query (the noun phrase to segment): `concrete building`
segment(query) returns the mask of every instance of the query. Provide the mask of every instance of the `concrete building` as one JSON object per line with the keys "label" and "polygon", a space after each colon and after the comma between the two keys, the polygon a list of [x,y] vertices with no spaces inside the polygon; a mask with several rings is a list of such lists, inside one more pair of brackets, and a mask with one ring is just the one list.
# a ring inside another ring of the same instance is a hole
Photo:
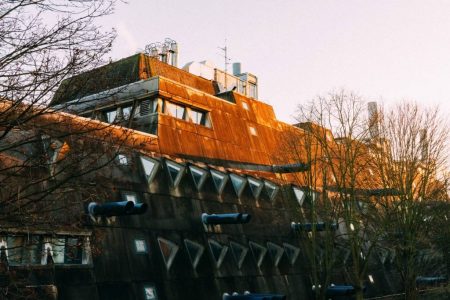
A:
{"label": "concrete building", "polygon": [[[299,236],[291,227],[307,195],[302,173],[311,167],[306,162],[306,156],[287,156],[279,149],[288,133],[300,139],[308,131],[316,130],[313,123],[294,126],[278,121],[271,106],[258,100],[256,76],[237,70],[233,76],[213,68],[207,63],[189,64],[183,70],[144,54],[137,54],[66,80],[59,89],[50,105],[57,113],[39,118],[39,124],[44,123],[44,149],[52,165],[50,176],[57,182],[59,164],[64,165],[63,158],[77,143],[72,135],[68,140],[60,133],[56,139],[50,134],[54,127],[60,128],[59,133],[81,131],[83,144],[94,144],[100,154],[88,164],[112,160],[99,168],[74,180],[81,186],[90,187],[86,191],[70,190],[70,197],[79,204],[71,207],[70,214],[80,216],[79,226],[72,228],[68,224],[42,228],[5,230],[1,243],[6,248],[9,269],[22,271],[28,286],[49,286],[53,294],[57,291],[60,299],[220,299],[224,293],[245,292],[284,294],[290,299],[307,299],[311,297],[312,280],[304,270],[305,260]],[[390,278],[382,267],[372,275],[381,278],[371,290],[372,294],[396,290],[395,277]],[[335,279],[343,281],[344,273],[337,269]],[[224,221],[217,221],[218,214],[229,214]],[[108,203],[119,203],[117,207],[107,207]],[[184,70],[196,71],[199,77]],[[114,148],[109,152],[104,150],[110,146]]]}

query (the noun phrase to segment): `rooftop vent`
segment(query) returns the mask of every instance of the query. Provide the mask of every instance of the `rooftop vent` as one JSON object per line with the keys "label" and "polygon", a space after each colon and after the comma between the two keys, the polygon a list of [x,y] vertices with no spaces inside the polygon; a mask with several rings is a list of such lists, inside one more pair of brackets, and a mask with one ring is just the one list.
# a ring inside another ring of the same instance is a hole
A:
{"label": "rooftop vent", "polygon": [[163,62],[173,66],[177,67],[178,63],[178,46],[177,42],[169,38],[165,38],[164,42],[159,42],[148,44],[145,48],[145,53],[150,56],[158,59]]}

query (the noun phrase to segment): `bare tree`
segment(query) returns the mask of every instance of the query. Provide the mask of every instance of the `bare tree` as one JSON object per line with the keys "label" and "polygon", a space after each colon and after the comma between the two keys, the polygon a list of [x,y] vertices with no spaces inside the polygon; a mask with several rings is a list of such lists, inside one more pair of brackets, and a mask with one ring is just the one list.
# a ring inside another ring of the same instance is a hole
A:
{"label": "bare tree", "polygon": [[[115,0],[77,1],[55,0],[6,0],[0,2],[0,187],[0,221],[4,232],[31,232],[37,229],[47,232],[52,232],[56,223],[61,228],[77,230],[85,224],[84,203],[101,197],[96,186],[92,184],[95,173],[114,160],[118,154],[144,141],[132,132],[115,126],[62,113],[63,105],[57,108],[47,106],[64,80],[103,63],[103,57],[110,49],[115,36],[114,30],[105,30],[96,23],[98,19],[113,12]],[[13,286],[21,285],[19,277],[10,284],[8,299],[14,299]],[[25,293],[22,288],[17,297],[24,297]],[[104,81],[113,79],[95,78]]]}
{"label": "bare tree", "polygon": [[[297,179],[298,182],[303,182],[309,190],[314,190],[318,193],[315,201],[311,202],[306,214],[301,214],[303,221],[312,223],[323,222],[327,224],[338,223],[340,228],[337,233],[329,228],[323,233],[317,233],[313,230],[308,236],[304,236],[304,245],[309,248],[306,252],[311,265],[312,284],[316,287],[316,298],[324,299],[328,287],[336,278],[333,273],[339,268],[347,269],[346,281],[355,287],[356,299],[362,299],[369,262],[381,233],[379,228],[373,225],[377,215],[373,213],[376,205],[371,199],[379,183],[371,177],[372,161],[367,143],[370,136],[370,130],[365,111],[365,104],[359,96],[342,90],[324,97],[318,97],[305,106],[299,106],[299,126],[305,134],[290,134],[290,138],[283,138],[289,142],[286,148],[290,156],[298,154],[297,159],[306,160],[312,168]],[[343,266],[341,261],[348,261]],[[322,253],[316,258],[317,253]]]}
{"label": "bare tree", "polygon": [[424,274],[421,272],[438,272],[439,268],[427,269],[428,262],[423,260],[424,252],[432,253],[436,246],[431,238],[432,230],[436,223],[436,218],[446,217],[435,207],[443,207],[439,202],[448,201],[445,170],[448,156],[447,144],[448,140],[448,128],[440,117],[438,109],[423,109],[416,104],[408,103],[403,103],[382,114],[377,122],[380,129],[380,135],[373,150],[376,163],[376,167],[384,188],[394,188],[400,193],[395,197],[380,199],[379,207],[382,212],[389,246],[395,255],[395,261],[403,282],[407,299],[417,299],[416,277],[421,276],[437,275],[435,274]]}

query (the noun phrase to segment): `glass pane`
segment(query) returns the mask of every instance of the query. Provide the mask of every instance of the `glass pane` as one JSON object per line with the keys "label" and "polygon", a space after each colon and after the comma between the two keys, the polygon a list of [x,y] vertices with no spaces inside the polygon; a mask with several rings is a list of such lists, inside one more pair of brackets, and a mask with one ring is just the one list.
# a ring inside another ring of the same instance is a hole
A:
{"label": "glass pane", "polygon": [[205,123],[206,117],[206,113],[204,112],[192,109],[190,111],[190,118],[193,123],[201,125],[205,125],[206,121]]}
{"label": "glass pane", "polygon": [[224,189],[228,179],[227,175],[218,171],[212,170],[210,170],[212,176],[213,182],[219,194],[220,194],[223,192],[223,188]]}
{"label": "glass pane", "polygon": [[139,239],[138,239],[134,241],[135,243],[136,252],[139,253],[147,253],[147,248],[145,240]]}
{"label": "glass pane", "polygon": [[251,251],[256,261],[258,267],[260,267],[261,266],[265,256],[267,252],[267,249],[264,247],[256,243],[250,241],[249,244]]}
{"label": "glass pane", "polygon": [[177,253],[179,249],[178,245],[168,240],[159,237],[158,240],[159,247],[165,263],[166,265],[167,270],[169,270]]}
{"label": "glass pane", "polygon": [[242,266],[246,256],[248,252],[248,247],[246,247],[242,245],[232,241],[230,243],[231,250],[239,269],[241,269]]}
{"label": "glass pane", "polygon": [[171,180],[173,186],[176,187],[178,186],[180,182],[184,172],[184,166],[181,165],[172,161],[168,161],[167,159],[166,164],[168,170],[169,176]]}
{"label": "glass pane", "polygon": [[129,192],[125,192],[124,194],[123,192],[124,198],[124,200],[127,201],[132,201],[134,203],[138,203],[136,194]]}
{"label": "glass pane", "polygon": [[278,186],[270,182],[266,181],[264,183],[266,190],[268,197],[269,195],[270,200],[273,200],[275,197],[279,189]]}
{"label": "glass pane", "polygon": [[113,111],[109,111],[105,112],[106,120],[109,123],[113,123],[115,120],[117,115],[117,111],[115,110],[111,110]]}
{"label": "glass pane", "polygon": [[172,116],[180,119],[184,119],[185,113],[185,109],[184,107],[170,102],[166,102],[166,113],[167,113]]}
{"label": "glass pane", "polygon": [[141,102],[140,107],[140,115],[142,116],[147,115],[153,113],[157,111],[157,101],[148,99]]}
{"label": "glass pane", "polygon": [[268,251],[274,263],[274,266],[278,266],[284,252],[284,249],[276,244],[272,243],[273,242],[268,242],[267,245]]}
{"label": "glass pane", "polygon": [[22,262],[22,250],[24,239],[23,237],[17,236],[11,236],[7,238],[8,252],[8,262],[10,265],[14,265],[19,264]]}
{"label": "glass pane", "polygon": [[190,240],[186,239],[185,240],[185,246],[189,256],[192,265],[194,269],[196,268],[204,251],[204,246],[200,245],[200,244]]}
{"label": "glass pane", "polygon": [[202,187],[206,179],[207,173],[207,171],[203,169],[190,165],[189,168],[190,169],[193,180],[197,188],[197,190],[201,190]]}
{"label": "glass pane", "polygon": [[249,177],[247,178],[252,193],[255,198],[258,199],[261,193],[263,186],[262,181]]}
{"label": "glass pane", "polygon": [[145,300],[157,300],[157,298],[156,291],[154,287],[146,287],[144,288],[145,296]]}
{"label": "glass pane", "polygon": [[81,264],[82,260],[82,254],[83,242],[82,238],[75,237],[73,238],[69,238],[68,236],[65,251],[65,263],[70,264]]}
{"label": "glass pane", "polygon": [[283,243],[286,255],[288,258],[291,265],[294,265],[300,252],[300,250],[299,248],[287,243]]}
{"label": "glass pane", "polygon": [[245,187],[246,181],[246,179],[242,177],[235,174],[230,174],[230,178],[234,189],[238,197],[241,196],[242,193]]}
{"label": "glass pane", "polygon": [[305,192],[300,189],[296,187],[293,187],[293,190],[296,198],[300,206],[302,206],[304,202],[305,196]]}
{"label": "glass pane", "polygon": [[154,177],[155,176],[158,169],[158,162],[152,159],[145,157],[140,157],[142,165],[146,178],[149,184],[153,179]]}
{"label": "glass pane", "polygon": [[65,249],[65,239],[63,238],[59,238],[55,239],[52,239],[52,250],[53,262],[56,264],[62,264],[64,263]]}
{"label": "glass pane", "polygon": [[218,267],[219,269],[224,260],[227,252],[228,251],[228,247],[222,245],[216,241],[211,239],[208,240],[210,250],[213,257],[215,261],[217,269]]}
{"label": "glass pane", "polygon": [[128,163],[128,159],[126,155],[122,154],[118,154],[117,158],[119,163],[119,164],[123,165],[127,165]]}
{"label": "glass pane", "polygon": [[122,115],[124,119],[129,119],[131,115],[132,110],[132,106],[126,106],[128,107],[123,107],[122,110]]}
{"label": "glass pane", "polygon": [[25,246],[23,250],[22,263],[25,264],[40,264],[41,260],[41,255],[42,255],[40,239],[38,236],[33,236],[29,237],[25,237]]}

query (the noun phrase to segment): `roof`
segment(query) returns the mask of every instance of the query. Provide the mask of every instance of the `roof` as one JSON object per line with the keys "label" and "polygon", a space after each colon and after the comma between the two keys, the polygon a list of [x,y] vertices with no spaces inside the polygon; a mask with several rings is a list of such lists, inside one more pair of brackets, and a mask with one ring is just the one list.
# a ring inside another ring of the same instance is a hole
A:
{"label": "roof", "polygon": [[161,76],[181,83],[190,86],[208,94],[215,95],[218,91],[218,87],[213,81],[202,78],[180,69],[162,62],[143,53],[139,53],[131,56],[108,64],[81,74],[65,79],[61,84],[49,105],[53,106],[64,103],[103,91],[115,88],[145,79],[157,76]]}

